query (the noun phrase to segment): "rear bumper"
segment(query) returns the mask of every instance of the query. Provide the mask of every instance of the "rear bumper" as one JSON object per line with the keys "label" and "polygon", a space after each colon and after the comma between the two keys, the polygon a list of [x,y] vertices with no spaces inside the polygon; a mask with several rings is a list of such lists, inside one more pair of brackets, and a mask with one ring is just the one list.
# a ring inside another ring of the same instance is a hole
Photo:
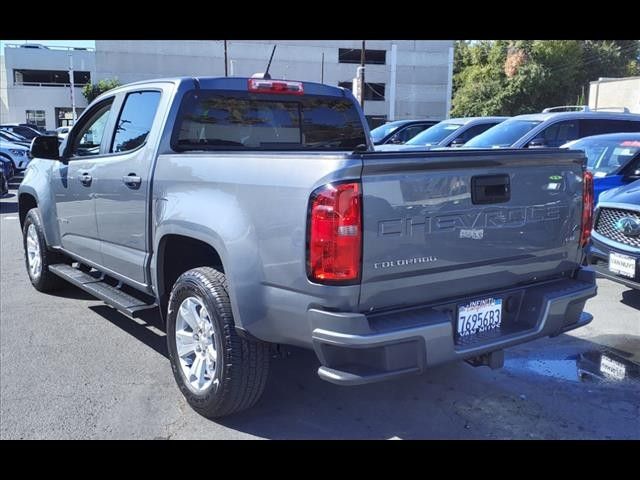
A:
{"label": "rear bumper", "polygon": [[314,349],[321,363],[318,373],[321,378],[336,384],[353,385],[369,383],[420,373],[431,366],[474,357],[546,336],[554,336],[588,324],[592,319],[591,315],[582,311],[586,300],[596,295],[595,272],[587,268],[579,271],[575,279],[566,279],[499,292],[489,292],[481,297],[499,296],[503,298],[515,298],[510,328],[460,344],[455,342],[454,329],[455,305],[473,299],[457,299],[446,304],[393,312],[369,317],[363,314],[329,312],[313,309],[308,311]]}
{"label": "rear bumper", "polygon": [[632,247],[621,246],[625,248],[616,248],[600,240],[600,238],[605,239],[599,235],[594,234],[591,240],[591,244],[588,251],[587,260],[591,267],[601,276],[631,288],[640,290],[640,266],[636,266],[636,277],[633,279],[615,274],[608,269],[609,257],[609,252],[614,252],[637,258],[636,263],[640,265],[640,251]]}

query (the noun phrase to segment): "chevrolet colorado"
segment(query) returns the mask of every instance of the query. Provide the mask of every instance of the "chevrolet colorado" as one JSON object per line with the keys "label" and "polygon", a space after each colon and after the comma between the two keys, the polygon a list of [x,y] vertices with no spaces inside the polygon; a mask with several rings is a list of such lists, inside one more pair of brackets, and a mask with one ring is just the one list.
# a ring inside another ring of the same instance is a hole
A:
{"label": "chevrolet colorado", "polygon": [[355,385],[419,373],[431,366],[457,360],[500,368],[506,347],[571,330],[589,323],[593,317],[582,311],[586,300],[596,294],[595,272],[581,266],[591,228],[592,188],[582,152],[555,149],[409,152],[375,152],[363,113],[350,91],[321,84],[261,78],[188,78],[142,81],[105,92],[86,109],[61,146],[56,137],[38,136],[32,144],[33,157],[19,190],[19,210],[28,276],[36,290],[50,291],[69,281],[131,317],[158,311],[165,323],[170,361],[177,384],[191,406],[205,417],[220,417],[253,406],[264,390],[273,344],[312,348],[320,361],[319,377],[340,385]]}

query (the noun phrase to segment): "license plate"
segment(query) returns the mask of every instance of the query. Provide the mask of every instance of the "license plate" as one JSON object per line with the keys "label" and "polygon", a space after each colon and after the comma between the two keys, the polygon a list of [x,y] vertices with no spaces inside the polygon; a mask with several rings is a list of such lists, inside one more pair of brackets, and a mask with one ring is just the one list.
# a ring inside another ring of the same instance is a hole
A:
{"label": "license plate", "polygon": [[635,258],[624,255],[617,253],[611,252],[609,255],[609,261],[608,268],[611,272],[631,278],[635,277],[636,266],[636,262]]}
{"label": "license plate", "polygon": [[625,378],[626,370],[625,366],[621,363],[602,355],[601,357],[600,370],[604,375],[617,380],[622,380]]}
{"label": "license plate", "polygon": [[488,331],[500,327],[502,318],[502,299],[498,298],[489,298],[471,302],[471,303],[459,306],[458,311],[457,331],[459,336],[466,336]]}

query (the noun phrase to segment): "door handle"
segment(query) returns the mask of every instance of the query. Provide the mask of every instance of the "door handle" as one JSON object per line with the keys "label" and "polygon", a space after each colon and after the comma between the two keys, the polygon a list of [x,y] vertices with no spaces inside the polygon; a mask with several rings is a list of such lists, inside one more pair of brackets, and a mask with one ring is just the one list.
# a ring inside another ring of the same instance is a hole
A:
{"label": "door handle", "polygon": [[121,177],[124,184],[131,188],[132,188],[136,189],[140,187],[142,180],[140,176],[136,176],[135,174],[130,174],[126,176]]}
{"label": "door handle", "polygon": [[92,176],[87,173],[84,173],[79,176],[81,183],[85,186],[90,186],[92,182]]}

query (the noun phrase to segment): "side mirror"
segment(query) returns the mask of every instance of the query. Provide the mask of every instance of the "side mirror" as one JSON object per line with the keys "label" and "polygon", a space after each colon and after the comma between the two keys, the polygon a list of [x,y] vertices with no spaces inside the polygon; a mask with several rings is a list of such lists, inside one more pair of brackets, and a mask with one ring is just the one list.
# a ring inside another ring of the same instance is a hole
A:
{"label": "side mirror", "polygon": [[37,158],[60,160],[58,136],[38,136],[33,139],[31,145],[31,150],[32,157]]}
{"label": "side mirror", "polygon": [[633,181],[638,180],[640,180],[640,168],[639,168],[629,174],[626,178]]}
{"label": "side mirror", "polygon": [[455,138],[450,144],[451,147],[459,147],[463,146],[466,142],[462,137],[457,137],[459,138]]}
{"label": "side mirror", "polygon": [[546,147],[545,139],[542,137],[536,137],[530,141],[528,147],[531,148],[541,148]]}

